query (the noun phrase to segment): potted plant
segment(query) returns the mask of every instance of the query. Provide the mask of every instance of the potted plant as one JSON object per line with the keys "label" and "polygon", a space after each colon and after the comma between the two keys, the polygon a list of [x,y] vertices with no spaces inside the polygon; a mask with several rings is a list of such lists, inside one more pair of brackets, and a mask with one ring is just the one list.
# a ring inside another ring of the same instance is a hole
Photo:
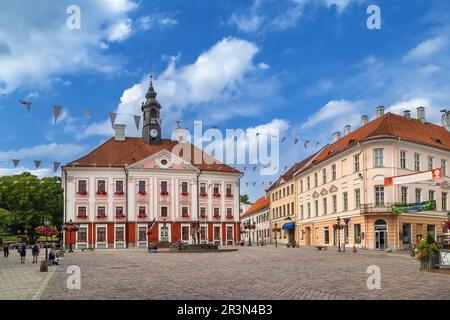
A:
{"label": "potted plant", "polygon": [[421,264],[421,269],[434,269],[439,263],[439,252],[440,246],[436,242],[431,234],[428,233],[426,241],[425,239],[420,240],[416,247],[418,252],[417,258]]}

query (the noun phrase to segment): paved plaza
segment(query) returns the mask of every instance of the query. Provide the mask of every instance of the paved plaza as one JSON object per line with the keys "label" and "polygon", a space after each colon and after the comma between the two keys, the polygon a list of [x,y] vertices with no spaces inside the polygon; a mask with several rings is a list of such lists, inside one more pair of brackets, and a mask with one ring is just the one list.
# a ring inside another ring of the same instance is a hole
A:
{"label": "paved plaza", "polygon": [[19,255],[16,250],[10,250],[9,258],[4,258],[3,253],[1,251],[0,262],[0,300],[35,300],[40,298],[40,296],[51,278],[56,269],[55,265],[50,267],[48,272],[40,272],[40,259],[45,258],[45,250],[42,251],[39,257],[39,264],[32,264],[32,259],[30,250],[29,249],[25,264],[21,264]]}
{"label": "paved plaza", "polygon": [[[45,299],[450,299],[450,275],[421,272],[417,261],[403,253],[383,253],[368,251],[339,253],[332,249],[322,252],[309,248],[243,247],[236,252],[218,253],[151,253],[141,250],[101,251],[66,254],[62,264],[56,271],[40,298]],[[68,290],[66,284],[68,275],[65,270],[71,265],[79,265],[81,272],[81,289]],[[367,285],[367,268],[372,265],[378,265],[381,271],[381,289],[368,290]]]}

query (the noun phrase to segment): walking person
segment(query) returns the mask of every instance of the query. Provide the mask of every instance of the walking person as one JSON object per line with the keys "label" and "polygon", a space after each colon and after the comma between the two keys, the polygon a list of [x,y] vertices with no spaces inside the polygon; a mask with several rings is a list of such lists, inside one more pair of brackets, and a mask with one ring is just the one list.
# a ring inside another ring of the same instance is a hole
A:
{"label": "walking person", "polygon": [[32,247],[32,254],[33,260],[32,262],[33,264],[38,262],[37,259],[38,261],[38,256],[40,252],[40,247],[37,241]]}
{"label": "walking person", "polygon": [[18,251],[20,255],[22,265],[23,264],[25,263],[26,251],[26,246],[23,242],[19,247]]}
{"label": "walking person", "polygon": [[9,256],[9,247],[7,243],[5,241],[3,249],[4,253],[4,258],[8,258]]}

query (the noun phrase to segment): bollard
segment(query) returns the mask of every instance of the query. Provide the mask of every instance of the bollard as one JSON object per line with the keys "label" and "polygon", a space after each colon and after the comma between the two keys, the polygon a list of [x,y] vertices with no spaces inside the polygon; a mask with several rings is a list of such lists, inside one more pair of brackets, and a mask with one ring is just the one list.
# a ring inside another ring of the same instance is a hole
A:
{"label": "bollard", "polygon": [[353,253],[357,253],[357,249],[356,246],[353,246],[352,251]]}
{"label": "bollard", "polygon": [[48,272],[48,265],[46,260],[42,260],[40,266],[40,272]]}

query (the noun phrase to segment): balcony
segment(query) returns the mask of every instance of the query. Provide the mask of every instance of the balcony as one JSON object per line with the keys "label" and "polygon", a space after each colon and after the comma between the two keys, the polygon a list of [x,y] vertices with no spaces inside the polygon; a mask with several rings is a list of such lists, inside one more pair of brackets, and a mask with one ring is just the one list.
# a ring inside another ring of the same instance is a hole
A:
{"label": "balcony", "polygon": [[370,203],[372,204],[361,204],[360,211],[361,214],[372,214],[387,213],[391,214],[393,212],[392,207],[393,203],[378,204],[374,204]]}

